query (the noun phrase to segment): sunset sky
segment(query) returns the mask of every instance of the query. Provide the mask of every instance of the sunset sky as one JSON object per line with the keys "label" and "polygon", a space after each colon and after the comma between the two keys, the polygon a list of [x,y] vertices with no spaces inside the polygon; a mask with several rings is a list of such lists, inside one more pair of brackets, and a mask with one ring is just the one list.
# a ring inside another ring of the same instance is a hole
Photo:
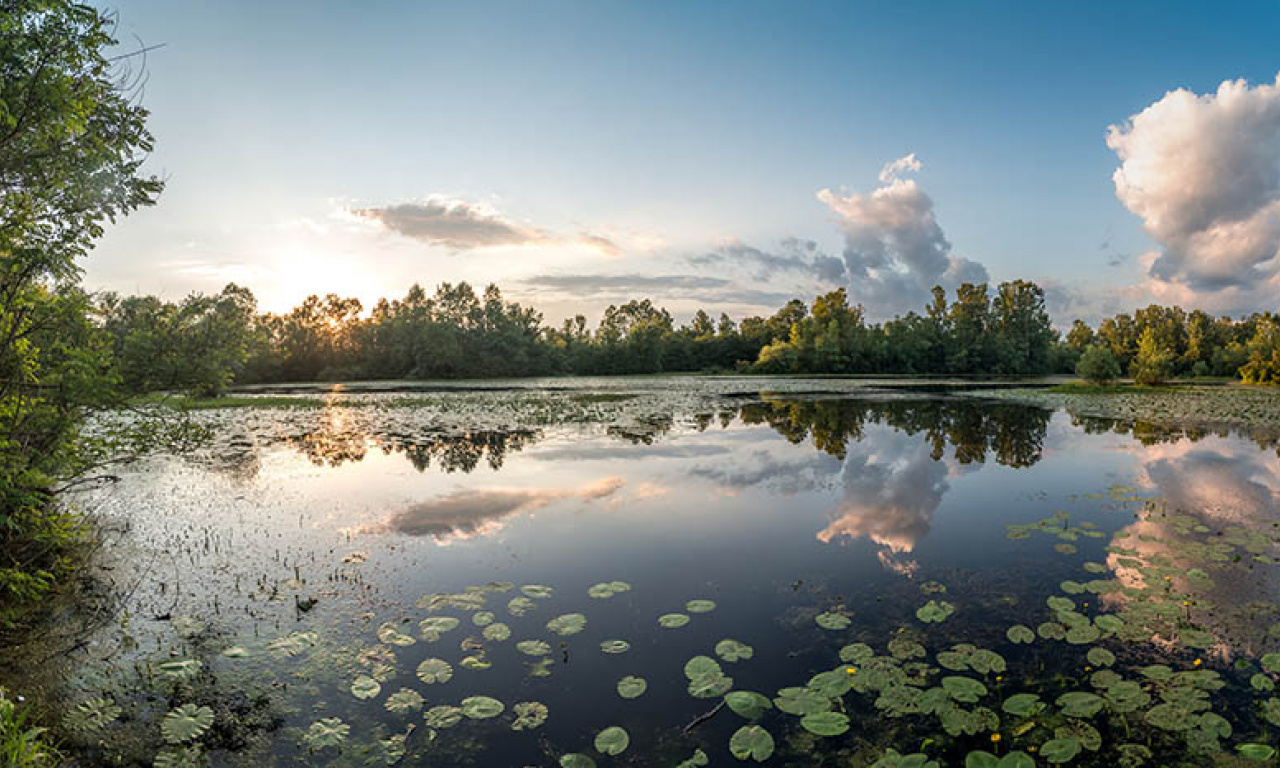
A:
{"label": "sunset sky", "polygon": [[541,308],[552,321],[581,311],[594,321],[606,304],[650,296],[682,319],[698,306],[736,316],[769,313],[788,298],[843,287],[877,319],[918,308],[933,283],[1028,278],[1045,284],[1057,323],[1159,301],[1229,313],[1276,308],[1280,273],[1280,4],[1013,3],[221,2],[119,0],[121,48],[164,44],[148,56],[145,94],[157,145],[149,166],[169,180],[160,203],[113,227],[84,265],[90,288],[178,296],[235,282],[252,288],[264,310],[282,311],[311,293],[340,293],[366,302],[445,281],[496,282],[508,295]]}

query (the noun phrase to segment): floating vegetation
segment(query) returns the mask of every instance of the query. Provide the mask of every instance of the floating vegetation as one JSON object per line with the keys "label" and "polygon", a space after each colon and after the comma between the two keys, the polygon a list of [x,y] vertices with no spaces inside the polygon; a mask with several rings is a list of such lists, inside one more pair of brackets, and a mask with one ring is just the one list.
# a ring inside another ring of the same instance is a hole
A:
{"label": "floating vegetation", "polygon": [[768,710],[772,709],[773,705],[769,698],[759,693],[748,691],[732,691],[724,695],[724,700],[727,706],[736,714],[748,720],[756,720],[763,716]]}
{"label": "floating vegetation", "polygon": [[501,642],[510,638],[511,634],[511,629],[506,623],[496,622],[485,626],[482,635],[486,640],[497,642]]}
{"label": "floating vegetation", "polygon": [[417,641],[412,636],[406,635],[400,632],[398,627],[394,623],[388,622],[381,625],[378,629],[376,635],[379,641],[390,645],[401,646],[408,646],[412,645]]}
{"label": "floating vegetation", "polygon": [[551,597],[554,593],[553,588],[545,585],[529,584],[519,588],[525,597],[533,599],[546,599]]}
{"label": "floating vegetation", "polygon": [[117,720],[122,713],[122,709],[109,699],[98,697],[94,697],[78,703],[67,712],[63,719],[64,726],[71,731],[84,734],[91,734],[104,728]]}
{"label": "floating vegetation", "polygon": [[384,703],[385,709],[390,712],[401,714],[418,711],[422,709],[425,703],[423,698],[415,689],[401,688],[400,690],[390,695]]}
{"label": "floating vegetation", "polygon": [[546,627],[550,632],[563,636],[570,636],[579,633],[585,628],[587,621],[585,615],[578,613],[572,613],[559,616],[547,622]]}
{"label": "floating vegetation", "polygon": [[688,613],[695,614],[702,614],[712,612],[716,607],[716,603],[708,599],[694,599],[686,602],[685,608]]}
{"label": "floating vegetation", "polygon": [[165,715],[161,722],[161,733],[166,742],[173,744],[181,744],[194,740],[207,732],[214,722],[214,714],[212,709],[206,706],[199,706],[192,704],[185,704],[171,711]]}
{"label": "floating vegetation", "polygon": [[630,737],[626,730],[617,726],[612,726],[599,731],[594,740],[595,749],[600,753],[611,756],[619,755],[627,749],[630,743]]}
{"label": "floating vegetation", "polygon": [[518,731],[529,730],[539,727],[547,720],[549,713],[547,706],[539,702],[517,702],[512,708],[515,718],[512,723],[512,729]]}
{"label": "floating vegetation", "polygon": [[352,695],[361,700],[375,698],[381,691],[381,686],[378,681],[368,676],[360,676],[355,679],[350,688]]}
{"label": "floating vegetation", "polygon": [[753,657],[754,651],[752,647],[736,640],[726,638],[718,642],[715,647],[715,651],[718,657],[723,661],[731,663],[743,660],[748,660]]}
{"label": "floating vegetation", "polygon": [[458,724],[463,719],[464,715],[462,708],[451,705],[436,705],[428,709],[424,714],[424,721],[428,727],[436,729],[448,729]]}
{"label": "floating vegetation", "polygon": [[921,621],[927,623],[939,623],[949,618],[956,610],[953,604],[946,601],[931,600],[916,611],[916,617]]}
{"label": "floating vegetation", "polygon": [[547,642],[540,640],[523,640],[516,643],[516,648],[520,653],[531,656],[543,656],[548,655],[551,651],[551,647]]}
{"label": "floating vegetation", "polygon": [[619,654],[627,652],[631,647],[628,641],[617,639],[606,640],[601,642],[600,648],[603,653],[610,654]]}
{"label": "floating vegetation", "polygon": [[591,598],[602,599],[607,599],[624,592],[630,591],[631,587],[629,583],[621,581],[613,581],[597,583],[588,589],[588,594]]}
{"label": "floating vegetation", "polygon": [[308,631],[299,631],[277,639],[269,643],[267,647],[268,651],[279,656],[288,657],[297,656],[318,643],[318,634]]}
{"label": "floating vegetation", "polygon": [[629,675],[619,680],[616,686],[618,695],[625,699],[634,699],[639,697],[646,692],[648,685],[646,680],[637,676]]}
{"label": "floating vegetation", "polygon": [[658,618],[658,623],[661,627],[670,629],[683,627],[690,623],[690,616],[680,613],[669,613],[663,615]]}
{"label": "floating vegetation", "polygon": [[187,680],[198,674],[203,667],[203,663],[196,659],[176,659],[158,664],[157,668],[160,673],[173,680]]}
{"label": "floating vegetation", "polygon": [[846,613],[842,612],[829,611],[818,614],[815,618],[815,622],[819,627],[829,630],[841,630],[850,626],[852,620]]}
{"label": "floating vegetation", "polygon": [[570,753],[562,756],[559,761],[561,768],[596,768],[596,762],[590,757],[584,754],[578,753]]}
{"label": "floating vegetation", "polygon": [[528,597],[522,596],[511,598],[507,605],[508,612],[512,615],[520,618],[536,607],[536,603]]}
{"label": "floating vegetation", "polygon": [[505,708],[502,702],[491,697],[480,695],[466,698],[461,701],[460,706],[463,715],[472,719],[487,719],[495,717],[501,714]]}
{"label": "floating vegetation", "polygon": [[750,759],[760,763],[767,760],[773,755],[775,744],[773,737],[763,728],[757,725],[747,725],[737,730],[729,740],[729,749],[733,756],[740,760]]}
{"label": "floating vegetation", "polygon": [[303,744],[310,750],[317,751],[329,747],[338,747],[347,739],[350,733],[350,727],[339,718],[324,718],[312,723],[302,738]]}
{"label": "floating vegetation", "polygon": [[430,684],[448,682],[453,676],[453,670],[451,665],[442,659],[434,658],[428,658],[419,664],[416,671],[416,675],[422,682]]}

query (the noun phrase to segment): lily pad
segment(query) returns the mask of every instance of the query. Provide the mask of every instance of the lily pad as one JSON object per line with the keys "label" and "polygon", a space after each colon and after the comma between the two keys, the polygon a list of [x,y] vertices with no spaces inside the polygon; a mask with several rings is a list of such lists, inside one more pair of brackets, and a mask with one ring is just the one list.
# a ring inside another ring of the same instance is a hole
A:
{"label": "lily pad", "polygon": [[185,704],[171,711],[165,715],[161,723],[161,732],[165,741],[171,744],[182,744],[193,740],[207,732],[214,722],[214,714],[212,709],[207,706],[198,706],[194,704]]}
{"label": "lily pad", "polygon": [[1081,744],[1076,738],[1054,738],[1044,743],[1040,749],[1040,756],[1049,762],[1058,764],[1068,762],[1075,758],[1081,751]]}
{"label": "lily pad", "polygon": [[627,652],[630,648],[630,644],[626,640],[614,639],[604,641],[600,644],[601,652],[608,654],[619,654]]}
{"label": "lily pad", "polygon": [[453,677],[453,670],[449,662],[436,658],[428,658],[419,664],[416,672],[417,676],[422,682],[430,684],[437,683],[445,683]]}
{"label": "lily pad", "polygon": [[605,755],[615,756],[625,751],[630,743],[629,735],[623,728],[616,726],[611,726],[599,732],[594,739],[594,746],[597,751]]}
{"label": "lily pad", "polygon": [[1020,717],[1030,717],[1043,710],[1044,704],[1036,694],[1026,693],[1019,693],[1011,696],[1004,701],[1002,708],[1007,713]]}
{"label": "lily pad", "polygon": [[384,704],[385,709],[394,713],[404,713],[421,710],[424,705],[424,699],[417,691],[407,688],[403,688],[388,697]]}
{"label": "lily pad", "polygon": [[492,664],[484,654],[481,653],[467,656],[460,660],[459,665],[466,669],[476,671],[483,671],[491,668]]}
{"label": "lily pad", "polygon": [[1007,630],[1006,635],[1009,641],[1016,644],[1029,644],[1035,642],[1035,633],[1029,627],[1019,624],[1011,627]]}
{"label": "lily pad", "polygon": [[692,614],[701,614],[713,611],[716,607],[716,603],[708,599],[694,599],[687,602],[685,606],[686,610]]}
{"label": "lily pad", "polygon": [[516,717],[512,723],[512,729],[517,731],[534,729],[542,725],[547,719],[549,712],[545,704],[538,702],[519,702],[513,705],[513,711]]}
{"label": "lily pad", "polygon": [[1116,659],[1115,655],[1110,651],[1104,648],[1098,647],[1092,647],[1086,655],[1089,662],[1093,665],[1099,667],[1108,667],[1115,663]]}
{"label": "lily pad", "polygon": [[757,725],[747,725],[738,730],[730,737],[729,748],[734,757],[740,760],[752,759],[757,762],[764,762],[772,756],[775,746],[773,737],[763,728]]}
{"label": "lily pad", "polygon": [[588,595],[593,598],[600,599],[608,599],[620,593],[631,590],[631,585],[626,582],[618,581],[612,582],[604,582],[593,585],[588,590]]}
{"label": "lily pad", "polygon": [[526,597],[534,599],[543,599],[550,598],[554,593],[554,589],[548,586],[535,584],[521,586],[521,591]]}
{"label": "lily pad", "polygon": [[747,691],[733,691],[724,695],[724,700],[728,707],[736,714],[748,720],[755,720],[761,717],[768,710],[773,708],[772,702],[768,698],[759,693]]}
{"label": "lily pad", "polygon": [[678,613],[668,613],[659,617],[658,624],[664,628],[679,628],[685,626],[691,621],[689,615]]}
{"label": "lily pad", "polygon": [[456,706],[448,705],[436,705],[427,710],[424,715],[424,721],[429,728],[443,729],[450,728],[458,724],[464,717],[462,709]]}
{"label": "lily pad", "polygon": [[1253,743],[1245,743],[1237,746],[1236,749],[1241,756],[1249,759],[1262,761],[1269,760],[1276,755],[1276,750],[1272,747],[1268,745]]}
{"label": "lily pad", "polygon": [[851,620],[846,614],[829,611],[819,614],[815,617],[815,622],[819,627],[829,630],[841,630],[846,628],[851,625]]}
{"label": "lily pad", "polygon": [[811,733],[825,737],[841,735],[849,730],[849,717],[842,713],[829,711],[804,716],[801,720],[801,726]]}
{"label": "lily pad", "polygon": [[707,656],[699,655],[688,660],[684,666],[683,670],[686,677],[691,680],[708,675],[717,676],[722,674],[722,670],[718,662]]}
{"label": "lily pad", "polygon": [[376,697],[381,691],[381,685],[371,677],[362,675],[356,678],[351,687],[351,693],[358,699],[364,700]]}
{"label": "lily pad", "polygon": [[100,730],[118,719],[123,710],[111,700],[106,698],[96,697],[81,702],[75,705],[63,719],[63,723],[69,730],[80,733],[92,733]]}
{"label": "lily pad", "polygon": [[472,620],[474,625],[478,627],[485,627],[493,623],[496,619],[495,614],[489,611],[482,611],[473,615]]}
{"label": "lily pad", "polygon": [[495,622],[484,627],[482,634],[485,639],[496,642],[506,641],[511,635],[511,629],[507,624],[499,622]]}
{"label": "lily pad", "polygon": [[328,747],[338,747],[348,738],[350,731],[350,726],[346,724],[339,718],[333,718],[324,718],[312,723],[302,737],[303,744],[310,750],[318,750]]}
{"label": "lily pad", "polygon": [[942,679],[941,683],[944,690],[956,701],[967,703],[975,702],[987,694],[987,688],[981,683],[971,678],[959,676],[947,676]]}
{"label": "lily pad", "polygon": [[520,653],[531,656],[543,656],[548,655],[551,651],[550,645],[544,641],[540,640],[523,640],[516,643],[516,648]]}
{"label": "lily pad", "polygon": [[398,626],[392,622],[386,622],[379,626],[376,635],[379,641],[388,645],[405,646],[415,645],[416,641],[413,637],[400,632]]}
{"label": "lily pad", "polygon": [[1094,716],[1101,710],[1105,703],[1103,699],[1095,694],[1084,692],[1070,692],[1059,696],[1055,703],[1067,717],[1089,718]]}
{"label": "lily pad", "polygon": [[507,606],[509,614],[519,617],[524,615],[536,607],[536,603],[528,597],[520,596],[510,599]]}
{"label": "lily pad", "polygon": [[585,628],[587,621],[585,615],[578,613],[572,613],[559,616],[549,621],[546,626],[549,631],[562,636],[570,636],[580,632]]}
{"label": "lily pad", "polygon": [[916,615],[919,620],[926,623],[939,623],[950,617],[955,611],[955,606],[946,601],[931,600],[916,611]]}
{"label": "lily pad", "polygon": [[460,703],[462,714],[471,719],[490,719],[504,712],[505,706],[501,701],[491,697],[481,695],[464,698]]}
{"label": "lily pad", "polygon": [[634,699],[639,697],[644,694],[647,689],[647,681],[641,677],[628,675],[619,680],[616,687],[618,695],[625,699]]}
{"label": "lily pad", "polygon": [[580,753],[569,753],[561,757],[559,761],[561,768],[596,768],[596,762],[590,757]]}
{"label": "lily pad", "polygon": [[829,698],[808,688],[791,687],[779,690],[778,695],[774,700],[775,706],[781,711],[798,716],[802,716],[830,710],[832,705]]}

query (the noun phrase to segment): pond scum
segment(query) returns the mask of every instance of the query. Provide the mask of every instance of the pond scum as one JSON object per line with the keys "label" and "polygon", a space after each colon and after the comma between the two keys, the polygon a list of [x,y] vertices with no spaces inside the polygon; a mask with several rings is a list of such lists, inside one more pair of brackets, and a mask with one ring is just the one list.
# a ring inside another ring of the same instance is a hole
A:
{"label": "pond scum", "polygon": [[[156,767],[207,765],[209,750],[237,750],[280,735],[297,746],[294,764],[341,766],[483,764],[470,758],[498,731],[529,733],[527,764],[581,768],[610,764],[696,766],[750,763],[871,766],[877,768],[1084,766],[1270,765],[1280,721],[1280,653],[1232,657],[1232,648],[1264,646],[1280,637],[1280,622],[1247,636],[1260,616],[1274,618],[1275,606],[1215,606],[1215,583],[1234,583],[1252,569],[1275,567],[1274,539],[1240,527],[1212,528],[1121,486],[1111,490],[1115,507],[1139,521],[1113,536],[1105,562],[1081,562],[1078,574],[1006,627],[964,624],[965,603],[950,600],[945,583],[922,582],[919,602],[887,636],[871,642],[869,627],[856,627],[857,606],[824,605],[809,629],[823,639],[830,666],[778,690],[755,690],[752,672],[770,664],[743,638],[723,637],[690,659],[672,659],[666,674],[707,705],[707,713],[686,726],[671,723],[669,739],[630,733],[618,724],[599,722],[579,743],[553,744],[535,734],[557,714],[537,699],[504,701],[484,693],[491,648],[511,642],[523,658],[529,690],[553,685],[557,654],[590,622],[591,605],[641,587],[615,580],[588,588],[581,612],[539,616],[554,587],[501,581],[421,598],[417,613],[379,624],[363,646],[348,647],[302,630],[252,645],[219,645],[199,620],[180,618],[174,628],[189,641],[187,652],[155,665],[138,662],[140,696],[102,694],[83,698],[67,713],[62,726],[77,747],[109,756],[140,748],[154,749]],[[283,730],[264,689],[255,690],[255,660],[292,668],[292,683],[315,696],[310,726]],[[1007,538],[1051,537],[1060,556],[1076,558],[1076,542],[1105,537],[1096,526],[1059,512],[1035,523],[1008,526]],[[642,706],[651,683],[627,669],[628,640],[614,637],[589,651],[613,658],[616,677],[598,681],[600,692]],[[717,603],[697,596],[652,619],[659,636],[715,624]],[[347,702],[376,702],[401,724],[395,732],[364,720]],[[446,701],[432,691],[457,676],[473,676],[474,694]],[[712,743],[700,727],[705,721],[736,717],[729,739]]]}

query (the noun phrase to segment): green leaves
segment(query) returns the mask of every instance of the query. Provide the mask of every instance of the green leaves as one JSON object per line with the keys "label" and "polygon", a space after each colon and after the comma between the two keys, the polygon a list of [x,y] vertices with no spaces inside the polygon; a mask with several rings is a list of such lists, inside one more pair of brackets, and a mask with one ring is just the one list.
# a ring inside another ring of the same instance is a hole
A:
{"label": "green leaves", "polygon": [[741,728],[732,735],[729,744],[729,748],[732,755],[739,760],[751,759],[757,762],[763,762],[773,755],[775,745],[773,737],[764,729],[756,725],[749,725]]}
{"label": "green leaves", "polygon": [[942,688],[956,701],[967,703],[975,702],[987,694],[987,688],[981,683],[971,678],[956,676],[948,676],[941,679]]}
{"label": "green leaves", "polygon": [[453,669],[449,663],[437,658],[428,658],[419,664],[416,671],[416,675],[422,682],[430,684],[445,683],[453,677]]}
{"label": "green leaves", "polygon": [[212,725],[214,721],[214,713],[210,707],[187,704],[179,707],[165,715],[161,723],[161,733],[166,742],[173,744],[181,744],[192,740],[204,734]]}
{"label": "green leaves", "polygon": [[621,593],[629,591],[631,587],[630,583],[619,581],[597,583],[588,589],[588,594],[591,598],[598,599],[607,599]]}
{"label": "green leaves", "polygon": [[1077,739],[1069,737],[1067,738],[1054,738],[1044,743],[1040,749],[1040,756],[1051,763],[1058,764],[1069,762],[1081,752],[1081,744]]}
{"label": "green leaves", "polygon": [[356,678],[351,687],[351,692],[354,697],[362,700],[376,697],[381,691],[381,685],[375,680],[367,676],[361,676]]}
{"label": "green leaves", "polygon": [[839,735],[849,731],[849,717],[842,713],[829,711],[806,715],[801,720],[801,725],[808,731],[816,735],[826,737]]}
{"label": "green leaves", "polygon": [[747,691],[733,691],[724,695],[724,700],[728,707],[736,714],[745,719],[752,720],[758,719],[767,711],[774,707],[768,698],[759,693]]}
{"label": "green leaves", "polygon": [[716,607],[716,603],[708,599],[694,599],[687,602],[685,607],[688,612],[692,614],[700,614],[712,612]]}
{"label": "green leaves", "polygon": [[1035,641],[1035,633],[1029,628],[1020,624],[1011,627],[1007,630],[1006,635],[1009,641],[1016,644],[1029,644]]}
{"label": "green leaves", "polygon": [[1044,708],[1044,704],[1036,694],[1020,693],[1011,696],[1004,701],[1002,708],[1007,713],[1020,717],[1029,717],[1039,713]]}
{"label": "green leaves", "polygon": [[520,653],[531,656],[544,656],[550,654],[551,650],[551,646],[543,640],[523,640],[516,643],[516,648]]}
{"label": "green leaves", "polygon": [[1071,692],[1062,695],[1056,700],[1056,704],[1061,710],[1063,714],[1069,717],[1090,718],[1097,714],[1103,707],[1105,703],[1103,699],[1095,694],[1084,692]]}
{"label": "green leaves", "polygon": [[815,616],[815,622],[819,627],[829,630],[841,630],[847,628],[851,622],[850,618],[844,613],[834,612],[825,612]]}
{"label": "green leaves", "polygon": [[955,611],[955,606],[946,601],[931,600],[916,611],[916,615],[919,620],[926,623],[939,623],[950,617]]}
{"label": "green leaves", "polygon": [[512,723],[512,729],[517,731],[530,730],[541,726],[546,720],[549,714],[547,706],[539,702],[518,702],[512,707],[515,718]]}
{"label": "green leaves", "polygon": [[460,709],[463,715],[472,719],[487,719],[495,717],[503,712],[505,707],[501,701],[487,696],[480,695],[468,697],[462,700]]}
{"label": "green leaves", "polygon": [[748,660],[753,657],[754,651],[752,647],[733,639],[725,639],[718,642],[715,647],[715,652],[723,661],[731,663],[743,660]]}
{"label": "green leaves", "polygon": [[603,641],[600,645],[601,651],[607,654],[619,654],[624,653],[630,649],[630,644],[626,641],[617,639]]}
{"label": "green leaves", "polygon": [[658,623],[661,627],[670,629],[684,627],[691,621],[689,615],[678,613],[668,613],[659,617]]}
{"label": "green leaves", "polygon": [[301,739],[303,743],[310,750],[318,750],[328,747],[336,747],[341,745],[347,738],[350,732],[350,726],[346,724],[339,718],[324,718],[312,723]]}
{"label": "green leaves", "polygon": [[647,689],[647,681],[640,677],[628,675],[619,680],[616,687],[618,695],[625,699],[634,699],[639,697],[645,693]]}
{"label": "green leaves", "polygon": [[605,755],[615,756],[625,751],[630,743],[629,735],[622,727],[612,726],[600,731],[594,739],[594,745],[597,751]]}
{"label": "green leaves", "polygon": [[573,613],[559,616],[547,622],[546,628],[553,633],[563,636],[570,636],[581,632],[585,627],[587,623],[586,617],[580,613]]}
{"label": "green leaves", "polygon": [[828,697],[807,688],[790,687],[779,690],[774,702],[778,709],[789,714],[800,716],[826,711],[831,708],[831,702]]}

